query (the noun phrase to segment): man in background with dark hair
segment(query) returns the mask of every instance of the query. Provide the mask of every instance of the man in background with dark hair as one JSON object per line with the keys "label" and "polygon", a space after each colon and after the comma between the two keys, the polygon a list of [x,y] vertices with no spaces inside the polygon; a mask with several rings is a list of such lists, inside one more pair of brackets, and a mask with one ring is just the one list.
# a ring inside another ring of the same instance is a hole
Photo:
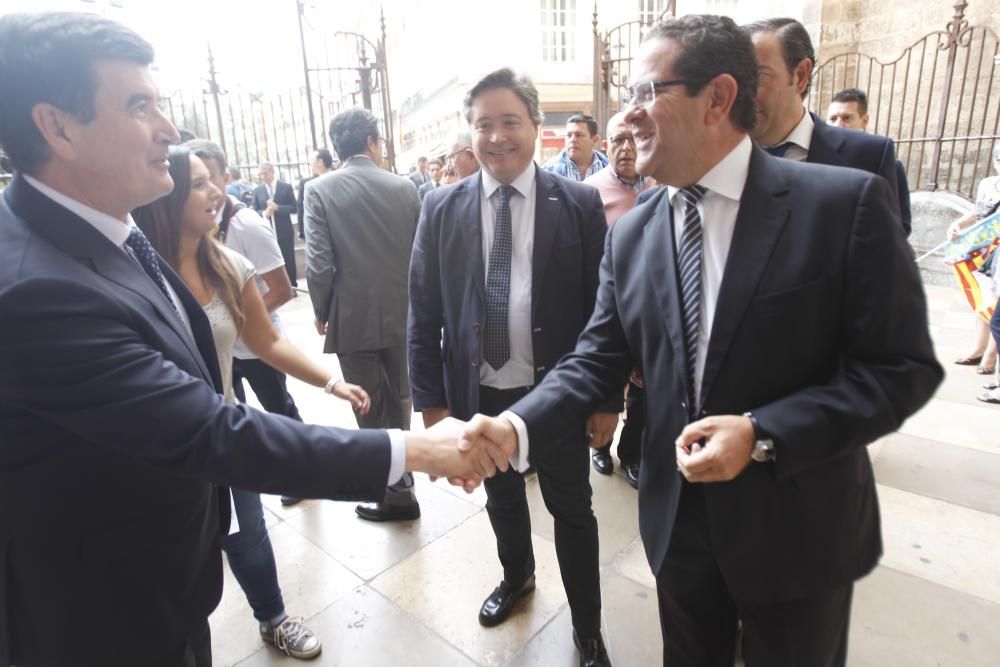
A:
{"label": "man in background with dark hair", "polygon": [[442,175],[443,164],[441,160],[435,158],[428,161],[428,167],[430,175],[430,179],[418,188],[418,193],[421,202],[430,191],[439,187]]}
{"label": "man in background with dark hair", "polygon": [[415,168],[407,177],[411,180],[416,188],[418,188],[425,184],[429,180],[428,165],[428,158],[424,156],[420,156],[417,160]]}
{"label": "man in background with dark hair", "polygon": [[608,158],[596,149],[601,144],[596,121],[590,116],[583,114],[575,114],[568,119],[566,126],[565,147],[559,154],[548,161],[542,168],[558,175],[580,181],[598,172],[608,165]]}
{"label": "man in background with dark hair", "polygon": [[[867,93],[857,88],[846,88],[836,93],[833,97],[827,112],[827,121],[833,126],[865,132],[869,121]],[[896,174],[902,224],[908,236],[912,228],[912,216],[910,204],[909,188],[904,166],[901,160],[896,159]]]}
{"label": "man in background with dark hair", "polygon": [[152,46],[128,28],[93,13],[8,14],[0,19],[0,141],[16,172],[0,200],[0,495],[0,666],[99,665],[106,667],[202,667],[212,664],[208,617],[222,596],[221,540],[230,527],[228,485],[253,491],[345,500],[378,498],[409,469],[443,476],[487,475],[491,460],[505,469],[507,460],[458,451],[454,424],[418,434],[311,426],[225,402],[211,328],[202,307],[132,221],[129,211],[169,194],[174,185],[168,170],[168,149],[180,136],[159,108],[159,92],[151,73]]}
{"label": "man in background with dark hair", "polygon": [[290,216],[298,210],[292,186],[278,177],[273,163],[265,161],[259,165],[260,184],[254,190],[253,208],[259,213],[273,226],[285,263],[286,272],[293,287],[297,287],[297,270],[295,258],[294,230]]}
{"label": "man in background with dark hair", "polygon": [[311,164],[310,164],[312,175],[301,179],[299,183],[297,203],[297,218],[299,226],[299,237],[304,240],[305,236],[304,209],[304,191],[306,183],[327,172],[335,168],[333,156],[327,148],[320,148],[313,152]]}
{"label": "man in background with dark hair", "polygon": [[809,91],[816,58],[809,34],[801,23],[792,18],[772,18],[746,24],[743,28],[753,41],[760,70],[760,83],[757,95],[757,124],[751,136],[772,155],[798,161],[861,169],[883,177],[890,186],[891,205],[908,235],[910,230],[901,218],[902,200],[909,195],[899,191],[895,153],[892,140],[886,137],[851,132],[830,126],[805,108],[804,101]]}
{"label": "man in background with dark hair", "polygon": [[745,664],[749,667],[841,667],[845,665],[853,583],[875,568],[882,551],[877,495],[867,445],[895,429],[929,399],[944,375],[929,339],[925,297],[884,179],[861,171],[775,159],[751,142],[758,71],[750,37],[726,17],[688,16],[656,24],[645,36],[632,67],[631,96],[625,119],[636,135],[638,172],[661,183],[647,203],[630,211],[608,230],[595,311],[577,344],[531,393],[498,418],[474,417],[465,437],[486,436],[523,460],[545,456],[550,438],[620,390],[633,367],[643,376],[648,404],[639,489],[639,528],[657,586],[666,665],[674,667],[732,666],[738,619],[742,619]]}
{"label": "man in background with dark hair", "polygon": [[[306,273],[318,334],[325,336],[324,353],[337,354],[345,380],[363,387],[372,399],[368,415],[355,414],[360,428],[409,428],[412,411],[406,359],[407,273],[420,207],[417,191],[408,180],[380,168],[384,145],[375,115],[363,108],[353,108],[340,113],[330,122],[330,138],[343,166],[306,183],[304,213],[306,228]],[[396,484],[388,488],[383,501],[358,505],[355,512],[363,519],[374,521],[412,520],[421,516],[411,475],[406,475]]]}

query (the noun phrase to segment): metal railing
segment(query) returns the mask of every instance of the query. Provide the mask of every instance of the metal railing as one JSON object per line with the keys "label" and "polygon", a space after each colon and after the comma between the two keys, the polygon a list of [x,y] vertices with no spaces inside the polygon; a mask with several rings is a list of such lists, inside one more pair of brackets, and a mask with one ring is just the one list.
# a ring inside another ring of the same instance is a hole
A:
{"label": "metal railing", "polygon": [[955,13],[945,30],[929,33],[904,50],[896,60],[884,63],[873,57],[857,52],[841,54],[827,60],[816,68],[807,105],[822,118],[834,94],[847,87],[859,88],[868,94],[869,131],[892,137],[897,144],[897,156],[905,166],[911,190],[948,191],[973,199],[979,179],[989,174],[992,150],[1000,137],[1000,72],[998,68],[998,38],[990,28],[970,26],[964,15],[968,2],[954,4]]}

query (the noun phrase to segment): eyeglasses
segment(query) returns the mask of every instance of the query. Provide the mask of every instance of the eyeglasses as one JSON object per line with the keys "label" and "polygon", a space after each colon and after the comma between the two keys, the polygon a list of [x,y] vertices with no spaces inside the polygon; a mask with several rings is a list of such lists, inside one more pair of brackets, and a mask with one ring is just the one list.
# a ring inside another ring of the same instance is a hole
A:
{"label": "eyeglasses", "polygon": [[636,82],[636,84],[627,88],[623,100],[626,106],[636,106],[645,107],[654,101],[657,92],[662,89],[674,86],[691,84],[688,79],[676,79],[674,80],[648,80]]}
{"label": "eyeglasses", "polygon": [[619,134],[609,138],[609,142],[616,148],[622,148],[626,142],[634,148],[635,148],[636,143],[634,135],[630,134]]}
{"label": "eyeglasses", "polygon": [[453,162],[456,157],[467,151],[472,149],[469,147],[463,147],[446,156],[446,162]]}

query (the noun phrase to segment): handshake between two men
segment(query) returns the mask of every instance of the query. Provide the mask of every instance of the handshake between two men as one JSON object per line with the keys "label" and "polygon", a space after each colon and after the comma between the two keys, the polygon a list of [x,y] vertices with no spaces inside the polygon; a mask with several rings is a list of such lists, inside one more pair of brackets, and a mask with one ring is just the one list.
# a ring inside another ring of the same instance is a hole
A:
{"label": "handshake between two men", "polygon": [[405,470],[426,472],[434,479],[445,476],[453,485],[462,486],[469,494],[486,479],[493,476],[498,471],[506,471],[518,453],[518,440],[516,431],[511,423],[503,418],[493,418],[477,415],[467,423],[452,417],[445,418],[422,432],[409,432],[405,434],[406,454]]}

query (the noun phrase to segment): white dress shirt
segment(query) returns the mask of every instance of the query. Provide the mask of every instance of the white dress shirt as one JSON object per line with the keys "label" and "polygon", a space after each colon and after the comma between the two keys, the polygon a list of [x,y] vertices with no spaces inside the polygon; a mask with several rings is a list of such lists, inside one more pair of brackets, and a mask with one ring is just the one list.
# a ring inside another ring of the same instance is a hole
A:
{"label": "white dress shirt", "polygon": [[[134,261],[125,244],[135,224],[130,214],[122,221],[83,204],[48,186],[29,175],[22,174],[23,178],[33,187],[57,204],[65,208],[88,223]],[[171,301],[189,334],[192,332],[189,317],[179,298],[170,283],[164,277],[164,282]]]}
{"label": "white dress shirt", "polygon": [[[697,205],[701,216],[703,229],[702,242],[700,321],[694,378],[695,382],[695,395],[700,402],[703,373],[720,289],[733,235],[740,202],[747,178],[752,144],[749,137],[745,137],[737,146],[697,182],[708,190]],[[678,188],[668,186],[667,193],[673,207],[673,228],[675,247],[679,252],[686,210],[686,204],[683,197],[677,196]]]}
{"label": "white dress shirt", "polygon": [[[536,167],[533,161],[510,185],[516,190],[510,201],[511,214],[512,250],[509,305],[508,316],[510,348],[510,360],[500,369],[494,369],[480,356],[480,384],[499,389],[509,389],[534,385],[534,369],[531,322],[532,262],[535,225],[536,191]],[[481,169],[481,220],[483,263],[488,278],[490,250],[493,244],[499,203],[501,182]]]}
{"label": "white dress shirt", "polygon": [[[699,398],[707,353],[718,297],[731,244],[740,202],[748,175],[752,143],[746,135],[736,147],[702,177],[697,183],[708,189],[698,204],[703,226],[703,245],[701,303],[701,320],[698,338],[695,375],[696,394]],[[514,427],[518,437],[518,449],[511,463],[522,473],[528,466],[529,439],[526,425],[521,417],[510,411],[505,411],[500,416],[507,419]],[[679,189],[669,185],[667,192],[673,207],[675,247],[679,249],[686,204],[681,197],[675,197]],[[668,239],[663,239],[664,249],[668,248]]]}
{"label": "white dress shirt", "polygon": [[792,143],[782,157],[792,160],[801,162],[806,161],[811,143],[811,139],[814,127],[814,123],[812,117],[808,111],[803,108],[803,115],[801,119],[785,139],[781,141],[778,145],[788,142]]}

